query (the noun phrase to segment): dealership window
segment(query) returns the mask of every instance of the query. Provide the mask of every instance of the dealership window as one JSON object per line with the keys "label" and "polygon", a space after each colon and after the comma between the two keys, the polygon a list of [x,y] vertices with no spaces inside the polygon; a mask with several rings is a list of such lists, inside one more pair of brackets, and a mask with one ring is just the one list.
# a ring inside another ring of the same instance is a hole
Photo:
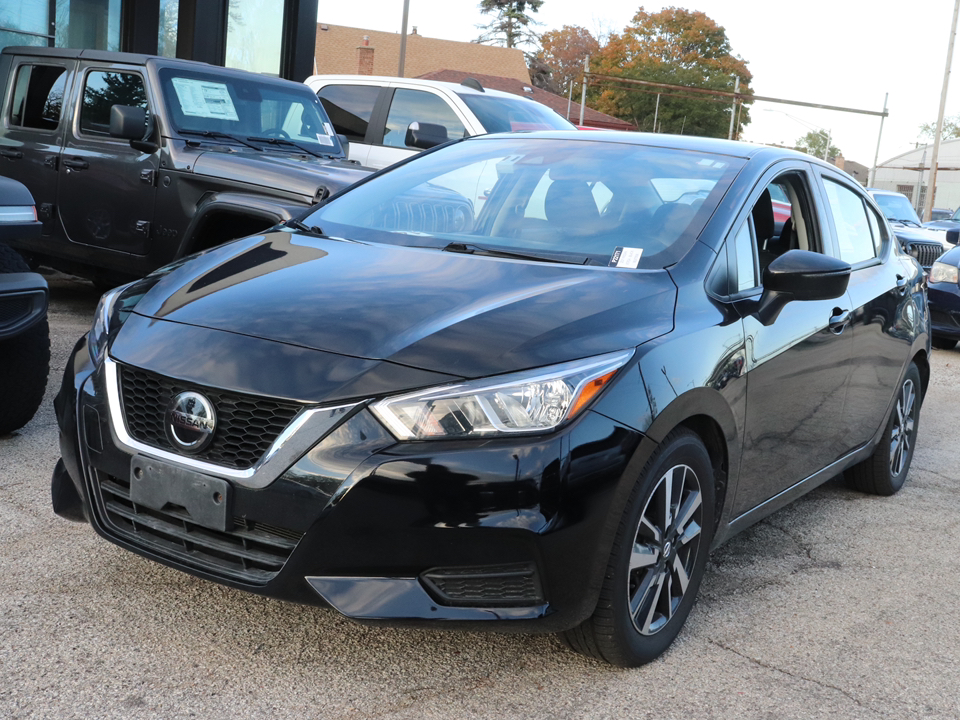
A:
{"label": "dealership window", "polygon": [[227,24],[226,49],[226,66],[279,77],[283,26],[283,4],[272,0],[229,0]]}
{"label": "dealership window", "polygon": [[158,49],[157,54],[164,57],[175,58],[176,56],[178,34],[179,0],[160,0],[160,8],[158,38]]}
{"label": "dealership window", "polygon": [[141,76],[135,73],[96,71],[88,73],[85,85],[80,116],[80,127],[83,132],[105,135],[109,133],[111,106],[116,105],[133,106],[147,109],[146,94]]}
{"label": "dealership window", "polygon": [[0,3],[3,7],[0,11],[0,47],[23,45],[34,46],[48,46],[52,38],[50,18],[50,0],[21,0],[13,3],[11,7],[6,7],[11,3]]}
{"label": "dealership window", "polygon": [[52,130],[57,128],[60,119],[66,75],[64,67],[41,65],[22,65],[17,71],[9,120],[10,126]]}
{"label": "dealership window", "polygon": [[121,40],[121,0],[56,0],[56,46],[70,48],[87,48],[119,52]]}

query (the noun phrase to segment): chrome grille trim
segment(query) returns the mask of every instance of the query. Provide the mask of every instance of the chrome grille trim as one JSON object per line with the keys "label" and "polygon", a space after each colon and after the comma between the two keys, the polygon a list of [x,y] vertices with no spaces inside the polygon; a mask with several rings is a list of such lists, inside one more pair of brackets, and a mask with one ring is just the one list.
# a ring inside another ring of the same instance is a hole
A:
{"label": "chrome grille trim", "polygon": [[108,356],[104,360],[105,383],[109,410],[110,422],[119,444],[130,453],[138,453],[177,464],[254,489],[264,488],[274,481],[290,466],[349,415],[360,403],[353,403],[328,407],[311,408],[301,411],[278,437],[257,464],[251,468],[243,470],[216,465],[145,444],[131,437],[127,431],[124,420],[120,395],[119,370],[117,363]]}

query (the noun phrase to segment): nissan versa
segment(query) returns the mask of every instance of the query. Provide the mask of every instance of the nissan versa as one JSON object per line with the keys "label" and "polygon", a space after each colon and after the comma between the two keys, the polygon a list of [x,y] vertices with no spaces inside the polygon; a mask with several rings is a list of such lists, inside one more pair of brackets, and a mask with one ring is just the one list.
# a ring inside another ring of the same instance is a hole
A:
{"label": "nissan versa", "polygon": [[[929,318],[921,267],[900,250],[882,213],[850,177],[808,156],[778,149],[696,138],[581,132],[477,136],[438,147],[349,188],[285,226],[197,254],[102,296],[92,330],[76,345],[56,404],[63,452],[53,476],[54,509],[65,517],[88,520],[103,537],[138,554],[209,580],[285,600],[329,606],[356,621],[557,633],[575,650],[625,667],[651,661],[667,649],[691,611],[711,548],[842,471],[861,491],[892,495],[908,476],[929,369]],[[789,211],[773,216],[773,196],[789,198]]]}

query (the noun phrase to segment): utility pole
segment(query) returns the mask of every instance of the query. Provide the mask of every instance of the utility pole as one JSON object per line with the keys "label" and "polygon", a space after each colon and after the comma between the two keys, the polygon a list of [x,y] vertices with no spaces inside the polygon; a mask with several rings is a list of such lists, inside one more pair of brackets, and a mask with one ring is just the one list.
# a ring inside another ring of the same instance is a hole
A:
{"label": "utility pole", "polygon": [[568,87],[568,103],[567,112],[565,117],[569,122],[571,112],[572,102],[572,97],[573,79],[570,79]]}
{"label": "utility pole", "polygon": [[579,121],[580,126],[584,125],[585,104],[588,78],[589,71],[590,73],[589,64],[590,57],[588,54],[584,59],[584,76],[582,84],[581,103]]}
{"label": "utility pole", "polygon": [[403,9],[402,24],[401,41],[399,58],[398,77],[404,77],[404,71],[407,36],[407,30],[409,7],[409,0],[404,0]]}
{"label": "utility pole", "polygon": [[658,93],[657,96],[655,108],[655,114],[653,122],[653,132],[656,132],[658,116],[660,99],[660,93]]}
{"label": "utility pole", "polygon": [[887,105],[889,93],[886,93],[884,103],[883,113],[881,116],[880,127],[874,161],[869,173],[867,187],[873,187],[874,185],[876,172],[880,148],[884,120],[887,114]]}
{"label": "utility pole", "polygon": [[[735,123],[738,98],[735,96],[739,91],[739,87],[740,81],[738,76],[734,76],[735,83],[734,86],[734,98],[731,110],[731,117],[728,135],[728,139],[733,139],[733,135]],[[960,0],[956,1],[960,2]]]}
{"label": "utility pole", "polygon": [[948,46],[947,56],[940,102],[936,131],[933,148],[927,189],[922,221],[927,222],[931,220],[935,197],[936,180],[938,165],[938,156],[941,140],[946,102],[958,16],[960,12],[960,0],[956,0],[953,14]]}

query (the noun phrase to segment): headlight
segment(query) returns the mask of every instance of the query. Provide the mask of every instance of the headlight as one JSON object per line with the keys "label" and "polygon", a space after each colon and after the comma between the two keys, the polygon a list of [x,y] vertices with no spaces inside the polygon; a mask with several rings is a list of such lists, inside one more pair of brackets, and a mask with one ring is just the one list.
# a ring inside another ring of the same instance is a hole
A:
{"label": "headlight", "polygon": [[958,284],[958,267],[937,261],[932,266],[930,274],[930,282],[937,283],[949,283]]}
{"label": "headlight", "polygon": [[417,440],[441,438],[485,437],[521,433],[545,432],[576,416],[602,389],[632,356],[634,351],[628,350],[543,368],[437,388],[385,399],[372,405],[371,409],[397,438],[403,440]]}
{"label": "headlight", "polygon": [[161,279],[162,274],[158,271],[142,279],[110,290],[101,297],[96,310],[93,325],[88,334],[88,348],[91,358],[95,364],[99,363],[104,354],[109,343],[129,316],[131,311],[149,290]]}

